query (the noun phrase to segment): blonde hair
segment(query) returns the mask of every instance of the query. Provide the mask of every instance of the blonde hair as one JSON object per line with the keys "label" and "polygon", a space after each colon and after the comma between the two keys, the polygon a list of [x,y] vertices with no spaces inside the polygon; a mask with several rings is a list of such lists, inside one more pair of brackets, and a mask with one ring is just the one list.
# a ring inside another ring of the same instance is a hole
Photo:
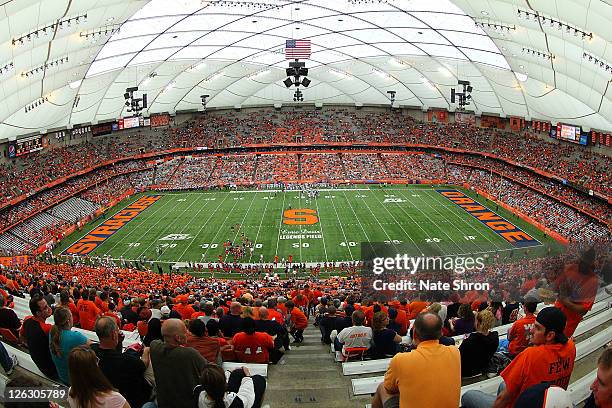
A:
{"label": "blonde hair", "polygon": [[253,310],[250,306],[246,306],[243,310],[241,316],[243,318],[249,317],[254,318],[254,315]]}
{"label": "blonde hair", "polygon": [[495,322],[495,318],[493,314],[490,310],[485,310],[480,312],[476,316],[476,322],[477,330],[483,332],[488,332],[493,326]]}

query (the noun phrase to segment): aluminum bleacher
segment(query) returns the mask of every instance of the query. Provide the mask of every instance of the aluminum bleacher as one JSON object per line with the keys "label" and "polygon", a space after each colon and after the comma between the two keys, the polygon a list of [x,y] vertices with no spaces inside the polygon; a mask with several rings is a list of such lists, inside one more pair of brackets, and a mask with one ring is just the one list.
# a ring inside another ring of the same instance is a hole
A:
{"label": "aluminum bleacher", "polygon": [[25,240],[20,239],[8,232],[4,232],[6,233],[0,234],[0,250],[6,250],[7,253],[21,253],[25,250],[28,244]]}
{"label": "aluminum bleacher", "polygon": [[80,220],[94,213],[99,208],[98,204],[77,197],[73,197],[55,206],[50,210],[48,212],[55,217],[60,218],[71,223],[75,223]]}

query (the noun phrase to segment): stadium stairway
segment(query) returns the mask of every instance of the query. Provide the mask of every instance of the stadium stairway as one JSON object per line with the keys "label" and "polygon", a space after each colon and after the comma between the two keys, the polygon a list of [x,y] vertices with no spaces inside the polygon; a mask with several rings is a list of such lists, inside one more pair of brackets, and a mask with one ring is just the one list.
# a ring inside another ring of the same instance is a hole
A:
{"label": "stadium stairway", "polygon": [[270,365],[268,371],[268,385],[264,402],[272,408],[280,407],[284,408],[307,407],[349,408],[358,407],[362,408],[371,401],[371,396],[352,396],[350,379],[343,376],[341,365],[334,363],[329,346],[320,343],[320,330],[313,325],[313,321],[311,317],[308,328],[304,331],[304,343],[297,345],[291,345],[291,350],[284,355],[277,365]]}

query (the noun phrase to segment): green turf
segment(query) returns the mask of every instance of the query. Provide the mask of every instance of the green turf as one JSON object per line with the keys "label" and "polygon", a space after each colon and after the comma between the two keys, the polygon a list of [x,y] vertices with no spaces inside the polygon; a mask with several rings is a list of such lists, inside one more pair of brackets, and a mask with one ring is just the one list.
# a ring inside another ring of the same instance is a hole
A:
{"label": "green turf", "polygon": [[[162,193],[163,197],[101,244],[90,256],[109,256],[115,259],[135,260],[144,257],[159,262],[214,262],[224,253],[222,243],[227,240],[237,241],[242,233],[257,245],[252,259],[248,253],[240,262],[258,262],[262,253],[266,262],[272,262],[276,253],[281,259],[292,255],[295,262],[354,261],[360,258],[360,245],[362,241],[380,242],[385,241],[410,243],[419,248],[427,246],[439,248],[446,255],[495,249],[507,255],[512,246],[480,222],[435,191],[435,186],[358,186],[321,192],[318,199],[308,200],[298,192],[240,191],[236,192],[222,191]],[[555,241],[524,221],[518,219],[501,208],[495,211],[495,204],[466,190],[457,188],[511,221],[543,243],[543,247],[531,248],[529,256],[545,252],[549,246],[556,252],[560,247]],[[313,225],[297,226],[283,224],[283,210],[306,208],[317,211],[319,222]],[[104,220],[100,219],[66,239],[56,251],[60,253]],[[319,231],[323,238],[281,239],[284,235],[301,233]],[[134,196],[109,211],[109,217],[141,196]],[[186,239],[162,240],[170,234],[188,234]],[[164,251],[158,256],[156,249],[160,244]],[[238,232],[230,227],[240,224]]]}

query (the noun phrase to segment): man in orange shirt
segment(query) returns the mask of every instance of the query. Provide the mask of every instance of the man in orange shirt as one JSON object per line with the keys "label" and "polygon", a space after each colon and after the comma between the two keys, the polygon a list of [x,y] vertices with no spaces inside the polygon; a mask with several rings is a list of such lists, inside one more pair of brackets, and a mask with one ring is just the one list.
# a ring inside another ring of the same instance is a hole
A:
{"label": "man in orange shirt", "polygon": [[529,346],[530,333],[536,319],[535,313],[537,306],[537,302],[524,302],[523,307],[526,314],[524,318],[517,320],[512,326],[508,332],[509,347],[508,347],[510,354],[514,357]]}
{"label": "man in orange shirt", "polygon": [[576,355],[576,350],[574,342],[563,334],[566,322],[566,318],[562,311],[554,307],[546,307],[539,312],[531,332],[533,347],[529,347],[517,355],[514,359],[501,373],[504,383],[500,388],[497,397],[480,391],[472,390],[465,393],[461,400],[463,408],[484,407],[503,408],[512,407],[521,393],[533,385],[545,382],[567,389],[573,368]]}
{"label": "man in orange shirt", "polygon": [[591,248],[582,255],[578,263],[567,265],[564,270],[563,273],[557,281],[559,294],[555,306],[561,310],[567,318],[567,322],[564,333],[567,337],[571,337],[583,316],[592,308],[599,284],[598,278],[593,270],[593,266],[595,259],[595,251]]}
{"label": "man in orange shirt", "polygon": [[88,294],[85,290],[82,298],[77,304],[77,308],[79,312],[79,319],[82,329],[89,330],[93,331],[97,317],[101,315],[101,312],[95,304],[94,301],[96,294],[95,289],[91,289]]}
{"label": "man in orange shirt", "polygon": [[444,346],[438,341],[441,336],[442,321],[437,314],[430,312],[418,314],[414,326],[414,342],[418,347],[409,353],[398,353],[391,360],[383,381],[379,386],[372,401],[372,408],[416,407],[457,408],[459,404],[461,383],[461,362],[459,350],[453,346]]}
{"label": "man in orange shirt", "polygon": [[302,343],[304,339],[303,335],[303,331],[307,328],[308,324],[308,320],[306,316],[299,308],[295,307],[293,301],[287,301],[285,304],[287,312],[290,317],[290,333],[295,339],[294,343]]}

